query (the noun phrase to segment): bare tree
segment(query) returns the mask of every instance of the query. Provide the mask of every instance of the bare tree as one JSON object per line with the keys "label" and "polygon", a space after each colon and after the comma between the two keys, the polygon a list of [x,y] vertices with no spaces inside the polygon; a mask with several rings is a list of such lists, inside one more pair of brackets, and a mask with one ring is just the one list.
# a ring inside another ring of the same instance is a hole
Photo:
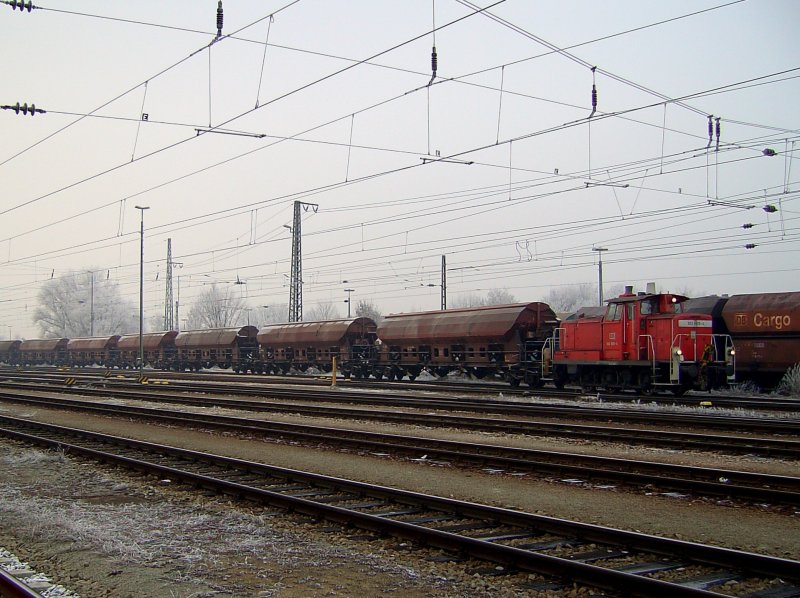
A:
{"label": "bare tree", "polygon": [[383,319],[383,316],[378,308],[372,301],[365,300],[361,299],[357,304],[355,310],[355,317],[367,317],[378,323]]}
{"label": "bare tree", "polygon": [[457,296],[450,304],[450,308],[460,308],[479,307],[491,305],[503,305],[516,303],[516,297],[506,289],[491,289],[483,296],[477,293],[470,293]]}
{"label": "bare tree", "polygon": [[581,307],[598,305],[597,286],[587,283],[574,285],[564,285],[552,288],[549,293],[545,296],[544,300],[555,312],[575,312]]}
{"label": "bare tree", "polygon": [[516,297],[506,289],[490,289],[487,293],[485,305],[504,305],[516,303]]}
{"label": "bare tree", "polygon": [[485,299],[480,295],[476,293],[469,293],[467,294],[462,294],[455,297],[454,299],[450,300],[448,306],[452,309],[475,307],[483,306],[485,303]]}
{"label": "bare tree", "polygon": [[333,302],[322,302],[316,304],[304,314],[304,320],[313,321],[317,321],[338,319],[341,317],[337,308]]}
{"label": "bare tree", "polygon": [[288,307],[285,303],[279,306],[266,306],[262,305],[255,308],[251,315],[251,324],[259,327],[268,324],[288,322]]}
{"label": "bare tree", "polygon": [[71,338],[132,333],[138,330],[138,312],[133,303],[122,299],[116,283],[103,277],[95,277],[91,271],[71,272],[59,278],[46,281],[38,295],[38,304],[33,315],[33,320],[45,338],[62,337]]}
{"label": "bare tree", "polygon": [[233,290],[228,286],[220,287],[214,284],[201,294],[194,303],[188,314],[187,321],[187,328],[192,329],[225,328],[235,326],[244,316],[246,320],[245,301],[241,297],[235,296]]}

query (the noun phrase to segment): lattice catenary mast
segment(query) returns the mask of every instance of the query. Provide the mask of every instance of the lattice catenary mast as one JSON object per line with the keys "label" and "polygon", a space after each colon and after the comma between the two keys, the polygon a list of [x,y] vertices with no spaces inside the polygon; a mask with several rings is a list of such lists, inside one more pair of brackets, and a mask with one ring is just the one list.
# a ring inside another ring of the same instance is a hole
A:
{"label": "lattice catenary mast", "polygon": [[292,249],[289,304],[289,322],[302,322],[302,259],[301,236],[301,206],[304,211],[311,209],[315,214],[318,210],[319,205],[295,201],[294,204],[294,213],[293,224],[291,228],[292,234]]}
{"label": "lattice catenary mast", "polygon": [[173,296],[173,266],[171,244],[171,238],[167,238],[167,254],[166,277],[165,311],[164,314],[164,331],[175,330],[175,320]]}

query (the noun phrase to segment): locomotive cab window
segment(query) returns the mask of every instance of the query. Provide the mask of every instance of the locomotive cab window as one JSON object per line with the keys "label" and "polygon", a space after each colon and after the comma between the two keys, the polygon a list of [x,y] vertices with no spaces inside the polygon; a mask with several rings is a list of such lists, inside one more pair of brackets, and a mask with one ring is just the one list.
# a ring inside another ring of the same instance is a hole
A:
{"label": "locomotive cab window", "polygon": [[617,321],[621,320],[623,311],[623,306],[619,304],[613,303],[609,305],[608,310],[606,316],[606,320],[613,321]]}

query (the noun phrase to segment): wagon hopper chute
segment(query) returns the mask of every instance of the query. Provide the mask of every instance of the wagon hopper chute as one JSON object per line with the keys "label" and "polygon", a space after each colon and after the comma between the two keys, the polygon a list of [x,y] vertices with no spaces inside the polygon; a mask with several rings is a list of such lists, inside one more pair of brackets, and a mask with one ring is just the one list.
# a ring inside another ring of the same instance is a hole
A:
{"label": "wagon hopper chute", "polygon": [[368,316],[344,319],[320,321],[273,324],[262,327],[257,336],[261,351],[261,369],[268,373],[287,373],[292,369],[306,371],[310,366],[324,372],[330,372],[332,365],[332,358],[336,356],[338,365],[345,376],[366,377],[372,373],[377,356],[376,341],[376,323]]}
{"label": "wagon hopper chute", "polygon": [[787,293],[768,293],[731,296],[722,307],[721,315],[729,334],[733,337],[736,347],[737,377],[742,380],[749,379],[766,386],[775,386],[787,370],[800,362],[800,291]]}
{"label": "wagon hopper chute", "polygon": [[225,369],[230,368],[237,372],[242,371],[254,370],[258,355],[258,346],[257,339],[258,329],[254,326],[242,326],[244,327],[181,331],[175,338],[175,344],[177,351],[177,368],[181,370],[192,369],[196,371],[202,368],[218,367]]}
{"label": "wagon hopper chute", "polygon": [[[174,365],[176,351],[175,346],[175,339],[178,333],[177,331],[162,331],[158,332],[144,333],[141,338],[144,357],[144,364],[159,369],[169,369]],[[140,348],[139,342],[140,338],[138,334],[121,336],[117,344],[120,368],[137,368]]]}
{"label": "wagon hopper chute", "polygon": [[491,376],[504,378],[515,385],[524,380],[531,385],[539,385],[548,372],[551,349],[549,345],[552,333],[558,324],[558,319],[552,309],[545,303],[527,303],[390,315],[383,320],[378,329],[378,336],[382,342],[381,359],[384,374],[390,379],[408,377],[413,380],[424,370],[439,376],[458,371],[480,378]]}
{"label": "wagon hopper chute", "polygon": [[34,339],[22,341],[19,348],[20,354],[20,361],[22,365],[66,365],[67,361],[67,344],[69,339],[65,338],[59,338],[55,339]]}
{"label": "wagon hopper chute", "polygon": [[67,344],[67,353],[69,365],[81,367],[95,365],[110,367],[118,365],[119,352],[118,347],[118,342],[121,335],[114,335],[102,337],[87,337],[70,339]]}
{"label": "wagon hopper chute", "polygon": [[9,365],[18,365],[20,358],[20,350],[21,340],[8,340],[4,341],[0,341],[0,362]]}

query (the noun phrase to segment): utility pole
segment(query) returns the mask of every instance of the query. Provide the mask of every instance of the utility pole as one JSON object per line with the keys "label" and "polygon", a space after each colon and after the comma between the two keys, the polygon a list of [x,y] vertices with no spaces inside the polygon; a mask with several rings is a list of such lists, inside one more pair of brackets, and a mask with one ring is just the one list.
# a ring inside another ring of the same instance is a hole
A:
{"label": "utility pole", "polygon": [[140,280],[139,315],[139,379],[142,380],[143,376],[144,350],[143,343],[143,267],[144,245],[144,211],[150,208],[147,206],[137,206],[134,207],[140,211],[141,215],[140,242]]}
{"label": "utility pole", "polygon": [[175,321],[174,319],[175,326],[175,330],[180,330],[179,308],[180,290],[180,275],[177,278],[177,293],[175,301]]}
{"label": "utility pole", "polygon": [[164,331],[174,330],[174,318],[173,287],[173,266],[172,259],[171,238],[167,238],[167,253],[166,276],[165,310],[164,315]]}
{"label": "utility pole", "polygon": [[446,299],[447,297],[446,274],[446,256],[442,254],[441,259],[441,310],[443,311],[447,309],[447,303]]}
{"label": "utility pole", "polygon": [[299,201],[295,201],[294,206],[293,227],[284,226],[292,231],[292,250],[290,284],[289,311],[289,322],[298,322],[302,321],[303,314],[302,303],[302,259],[301,236],[301,206],[304,211],[311,209],[315,214],[318,210],[318,204],[312,204]]}
{"label": "utility pole", "polygon": [[348,293],[348,297],[345,301],[346,304],[347,302],[348,309],[348,313],[347,315],[349,319],[351,316],[351,293],[355,291],[355,289],[348,288],[344,290]]}
{"label": "utility pole", "polygon": [[90,271],[91,280],[90,307],[90,337],[94,337],[94,276],[94,272]]}
{"label": "utility pole", "polygon": [[592,250],[598,252],[599,261],[598,262],[598,268],[599,290],[599,301],[598,305],[602,307],[603,305],[603,281],[602,258],[602,252],[609,250],[607,248],[597,247],[593,247]]}

